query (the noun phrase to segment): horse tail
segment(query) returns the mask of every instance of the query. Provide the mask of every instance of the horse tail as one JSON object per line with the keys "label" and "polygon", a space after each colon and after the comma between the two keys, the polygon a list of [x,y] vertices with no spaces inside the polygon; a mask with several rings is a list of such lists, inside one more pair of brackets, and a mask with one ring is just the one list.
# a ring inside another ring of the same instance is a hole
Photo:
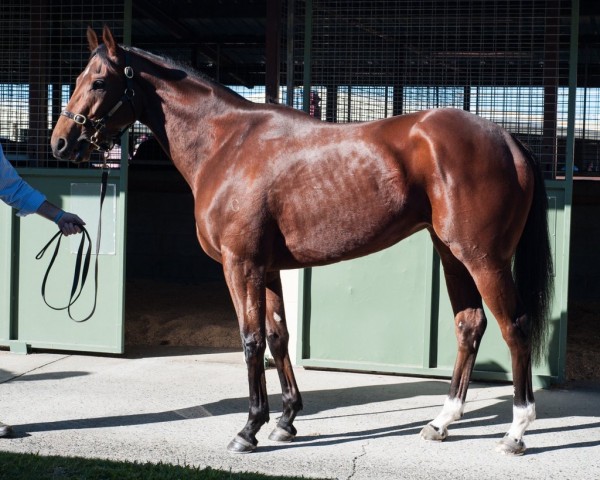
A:
{"label": "horse tail", "polygon": [[552,254],[550,244],[547,215],[548,201],[542,172],[538,161],[531,150],[513,136],[531,167],[534,177],[534,188],[532,204],[530,208],[524,230],[517,246],[513,266],[513,273],[518,293],[524,312],[528,317],[531,328],[532,359],[534,363],[540,363],[546,350],[550,307],[553,294],[554,281]]}

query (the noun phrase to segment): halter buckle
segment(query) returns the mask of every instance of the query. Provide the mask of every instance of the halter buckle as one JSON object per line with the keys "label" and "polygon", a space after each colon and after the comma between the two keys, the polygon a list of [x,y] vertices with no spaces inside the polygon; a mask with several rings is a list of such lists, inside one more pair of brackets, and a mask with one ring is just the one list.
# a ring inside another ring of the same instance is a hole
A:
{"label": "halter buckle", "polygon": [[125,76],[129,79],[132,79],[134,75],[134,72],[132,68],[133,67],[127,66],[124,68],[124,72]]}
{"label": "halter buckle", "polygon": [[84,125],[87,123],[87,119],[84,115],[80,114],[74,114],[72,118],[75,123],[80,125]]}

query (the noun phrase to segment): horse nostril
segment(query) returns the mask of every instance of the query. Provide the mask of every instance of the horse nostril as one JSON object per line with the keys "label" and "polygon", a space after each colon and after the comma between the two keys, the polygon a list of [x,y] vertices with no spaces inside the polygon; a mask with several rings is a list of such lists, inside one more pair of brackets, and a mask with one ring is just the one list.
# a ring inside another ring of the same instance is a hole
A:
{"label": "horse nostril", "polygon": [[56,151],[60,153],[62,153],[65,149],[67,145],[66,139],[64,137],[60,137],[57,141],[56,146]]}
{"label": "horse nostril", "polygon": [[67,153],[67,149],[68,145],[67,141],[65,137],[59,137],[52,140],[52,152],[54,156],[58,159],[62,159]]}

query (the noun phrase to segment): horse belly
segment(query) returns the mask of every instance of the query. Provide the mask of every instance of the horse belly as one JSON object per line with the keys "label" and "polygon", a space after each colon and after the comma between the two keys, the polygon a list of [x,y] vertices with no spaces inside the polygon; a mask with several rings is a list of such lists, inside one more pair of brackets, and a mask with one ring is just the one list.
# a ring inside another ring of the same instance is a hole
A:
{"label": "horse belly", "polygon": [[327,181],[315,182],[308,188],[296,188],[288,191],[278,222],[285,244],[286,249],[298,265],[320,265],[365,255],[380,250],[396,243],[420,228],[418,219],[407,211],[408,197],[396,180],[386,181],[381,178],[364,181],[351,178],[338,178]]}

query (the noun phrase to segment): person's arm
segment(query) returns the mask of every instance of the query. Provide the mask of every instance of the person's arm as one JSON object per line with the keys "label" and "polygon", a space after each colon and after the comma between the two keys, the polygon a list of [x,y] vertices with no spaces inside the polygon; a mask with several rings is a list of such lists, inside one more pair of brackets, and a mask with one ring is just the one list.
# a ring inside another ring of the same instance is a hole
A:
{"label": "person's arm", "polygon": [[70,213],[63,210],[46,200],[40,205],[36,213],[43,217],[56,223],[63,234],[67,236],[73,234],[82,232],[80,226],[85,225],[85,222],[75,214]]}
{"label": "person's arm", "polygon": [[85,225],[85,222],[76,215],[64,211],[58,207],[47,201],[45,196],[22,179],[6,158],[0,145],[0,199],[12,207],[18,210],[18,216],[25,216],[34,213],[38,214],[45,218],[55,222],[64,235],[69,235],[82,232],[79,226]]}

